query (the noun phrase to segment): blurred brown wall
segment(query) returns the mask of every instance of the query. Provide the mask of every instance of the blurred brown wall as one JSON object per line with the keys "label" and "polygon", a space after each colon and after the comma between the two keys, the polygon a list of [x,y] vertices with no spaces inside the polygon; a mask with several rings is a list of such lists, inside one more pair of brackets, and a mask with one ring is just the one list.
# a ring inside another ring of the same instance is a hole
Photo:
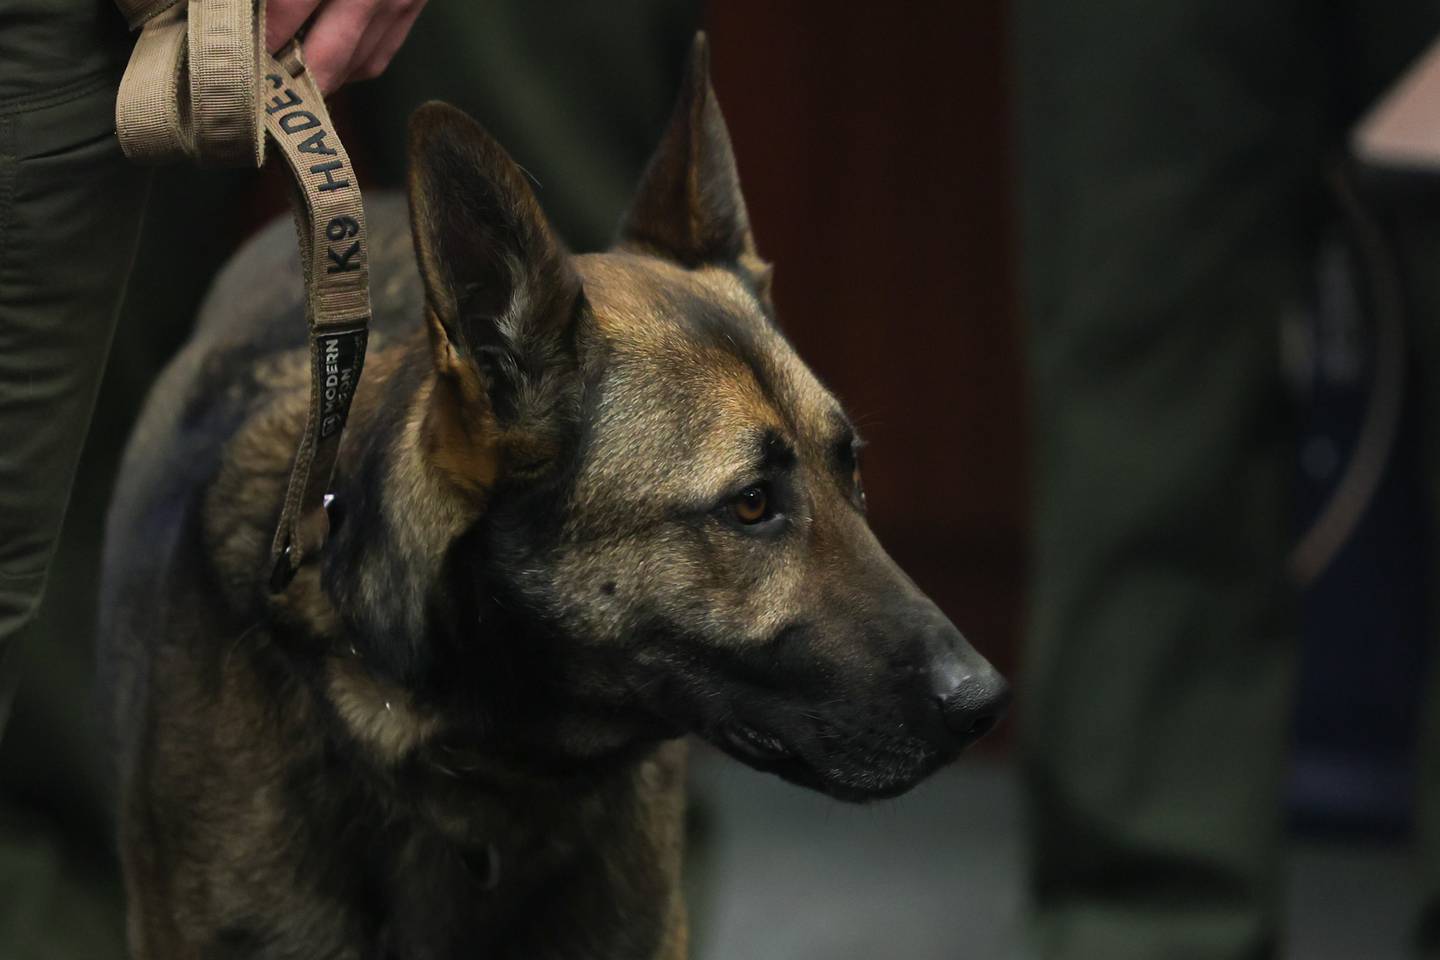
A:
{"label": "blurred brown wall", "polygon": [[777,264],[775,293],[784,329],[803,355],[843,400],[870,442],[863,461],[874,526],[896,558],[988,656],[1012,669],[1019,636],[1026,494],[1012,219],[1006,49],[1002,0],[893,5],[711,0],[706,19],[712,41],[714,81],[734,139],[747,200],[762,254]]}

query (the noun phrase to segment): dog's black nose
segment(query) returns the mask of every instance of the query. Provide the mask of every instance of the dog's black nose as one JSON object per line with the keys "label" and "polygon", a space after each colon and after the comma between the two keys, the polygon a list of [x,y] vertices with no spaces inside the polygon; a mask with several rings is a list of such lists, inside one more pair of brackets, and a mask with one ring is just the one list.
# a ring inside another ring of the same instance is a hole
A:
{"label": "dog's black nose", "polygon": [[978,669],[957,674],[951,673],[935,693],[945,728],[961,748],[969,745],[990,731],[1003,715],[1011,697],[1009,683],[997,672],[987,664]]}
{"label": "dog's black nose", "polygon": [[921,635],[926,655],[925,681],[928,688],[928,727],[957,752],[991,731],[1002,717],[1010,699],[1010,688],[1005,679],[974,649],[960,632],[931,604],[928,622]]}

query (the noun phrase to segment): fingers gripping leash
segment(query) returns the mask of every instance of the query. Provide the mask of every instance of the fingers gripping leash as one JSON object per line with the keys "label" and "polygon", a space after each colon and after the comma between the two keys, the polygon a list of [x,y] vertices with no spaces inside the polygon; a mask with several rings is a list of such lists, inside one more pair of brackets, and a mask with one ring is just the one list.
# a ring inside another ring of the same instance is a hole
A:
{"label": "fingers gripping leash", "polygon": [[267,138],[281,151],[294,180],[292,199],[304,276],[311,371],[309,413],[299,441],[270,553],[269,588],[282,592],[301,565],[323,546],[329,531],[325,506],[344,427],[363,366],[371,312],[365,220],[359,184],[318,89],[306,71],[298,41],[273,56],[264,51],[264,2],[239,0],[120,0],[120,7],[140,35],[120,87],[116,113],[117,135],[128,158],[153,165],[188,160],[211,166],[262,166]]}

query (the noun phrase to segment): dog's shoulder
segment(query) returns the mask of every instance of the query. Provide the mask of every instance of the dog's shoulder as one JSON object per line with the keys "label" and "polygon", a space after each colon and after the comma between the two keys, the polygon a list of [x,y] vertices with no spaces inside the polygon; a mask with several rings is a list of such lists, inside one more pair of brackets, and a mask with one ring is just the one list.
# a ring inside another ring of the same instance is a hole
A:
{"label": "dog's shoulder", "polygon": [[[309,383],[303,278],[291,219],[285,215],[262,229],[238,251],[212,285],[190,339],[153,386],[130,439],[108,516],[102,572],[99,657],[109,716],[116,716],[139,692],[126,693],[144,651],[177,601],[171,582],[177,569],[206,568],[213,553],[214,524],[204,516],[218,484],[231,494],[225,505],[224,535],[256,541],[240,545],[251,556],[260,557],[304,420]],[[375,320],[371,346],[374,367],[383,367],[385,346],[421,329],[421,291],[403,196],[382,194],[369,199],[370,259]],[[203,588],[229,594],[226,571],[209,570],[216,576]],[[259,566],[251,563],[243,575],[258,576]]]}
{"label": "dog's shoulder", "polygon": [[[263,228],[238,251],[211,287],[190,340],[162,374],[149,395],[129,444],[106,535],[112,551],[129,551],[135,545],[164,543],[159,526],[172,526],[177,505],[189,505],[218,470],[225,448],[257,411],[274,405],[276,456],[286,470],[304,413],[304,396],[309,376],[305,352],[308,333],[304,316],[305,290],[292,224],[288,215]],[[404,199],[391,193],[372,197],[369,207],[373,314],[372,354],[421,328],[420,307],[423,295],[412,248]],[[112,555],[106,569],[131,564],[137,558]],[[254,449],[245,451],[247,457],[259,456]],[[264,469],[263,456],[254,466]]]}

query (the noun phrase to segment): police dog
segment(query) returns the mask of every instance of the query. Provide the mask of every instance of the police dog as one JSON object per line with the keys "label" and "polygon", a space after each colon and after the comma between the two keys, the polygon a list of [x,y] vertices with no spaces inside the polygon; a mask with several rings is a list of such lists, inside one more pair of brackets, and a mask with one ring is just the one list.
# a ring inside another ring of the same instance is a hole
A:
{"label": "police dog", "polygon": [[322,552],[279,594],[266,588],[267,549],[307,407],[309,379],[293,246],[283,223],[251,242],[219,278],[192,341],[159,381],[130,445],[109,520],[101,655],[118,732],[120,829],[132,951],[137,958],[679,958],[687,951],[680,888],[684,733],[696,734],[749,765],[850,802],[893,796],[916,784],[994,724],[1006,685],[884,552],[867,526],[853,425],[777,330],[765,265],[751,236],[727,133],[709,81],[703,39],[698,37],[674,115],[609,253],[572,256],[553,235],[520,169],[476,123],[444,104],[420,107],[410,124],[409,231],[399,204],[372,207],[375,332],[332,487],[331,532]]}

